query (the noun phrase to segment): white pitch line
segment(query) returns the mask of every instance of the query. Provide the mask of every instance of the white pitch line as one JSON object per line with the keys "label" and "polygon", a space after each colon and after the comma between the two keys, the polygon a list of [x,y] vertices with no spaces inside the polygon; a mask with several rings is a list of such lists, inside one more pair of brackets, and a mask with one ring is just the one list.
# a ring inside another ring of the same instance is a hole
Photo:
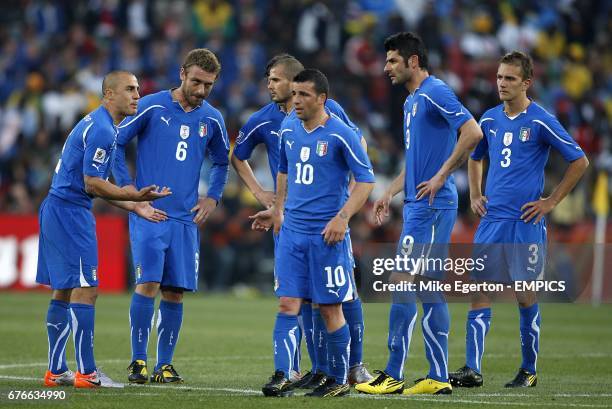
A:
{"label": "white pitch line", "polygon": [[[411,400],[442,403],[463,403],[489,405],[524,406],[559,407],[596,408],[608,408],[608,405],[588,404],[561,403],[511,402],[487,401],[448,397],[433,398],[421,396],[415,396],[409,397],[399,396],[352,394],[348,397],[359,399],[398,400],[403,400],[407,401]],[[232,388],[220,388],[180,385],[173,386],[167,385],[127,385],[129,389],[142,388],[157,388],[201,391],[214,392],[225,392],[242,395],[261,395],[259,390]],[[530,396],[545,397],[584,397],[591,398],[610,397],[612,394],[605,393],[603,394],[563,394],[543,395],[511,394],[478,394],[472,395],[478,397],[526,397]],[[0,375],[0,379],[31,381],[42,381],[41,378]],[[157,393],[150,393],[144,390],[139,394],[146,395],[162,395]],[[117,396],[129,394],[133,394],[133,392],[122,392],[112,394]],[[299,397],[303,395],[295,395]]]}

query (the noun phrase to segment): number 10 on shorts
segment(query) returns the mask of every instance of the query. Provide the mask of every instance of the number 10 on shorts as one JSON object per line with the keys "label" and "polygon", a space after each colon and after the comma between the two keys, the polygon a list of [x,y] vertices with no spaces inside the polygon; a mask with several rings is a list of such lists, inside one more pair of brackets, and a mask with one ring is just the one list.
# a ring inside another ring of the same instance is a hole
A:
{"label": "number 10 on shorts", "polygon": [[334,269],[330,266],[326,266],[325,270],[327,274],[327,281],[326,288],[342,287],[346,282],[346,278],[343,266],[338,266]]}

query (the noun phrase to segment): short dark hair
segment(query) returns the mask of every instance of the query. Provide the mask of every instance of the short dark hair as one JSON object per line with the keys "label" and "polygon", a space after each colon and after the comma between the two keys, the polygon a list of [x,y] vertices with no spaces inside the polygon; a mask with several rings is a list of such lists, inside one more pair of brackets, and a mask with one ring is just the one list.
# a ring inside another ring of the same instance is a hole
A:
{"label": "short dark hair", "polygon": [[271,69],[277,66],[282,66],[286,75],[289,80],[293,80],[294,77],[300,72],[304,70],[304,66],[302,64],[298,59],[291,55],[286,53],[282,53],[274,56],[267,62],[265,73],[266,77],[268,77],[270,73]]}
{"label": "short dark hair", "polygon": [[182,67],[185,71],[191,66],[195,65],[199,67],[206,72],[211,73],[218,75],[221,69],[221,65],[218,60],[214,53],[208,49],[204,48],[198,48],[190,51],[187,55],[183,63]]}
{"label": "short dark hair", "polygon": [[533,78],[533,62],[531,57],[527,54],[523,52],[519,51],[513,51],[504,55],[500,60],[500,64],[505,64],[517,66],[521,68],[522,79],[524,80]]}
{"label": "short dark hair", "polygon": [[104,96],[106,89],[111,89],[115,90],[118,85],[120,77],[125,75],[134,76],[134,74],[128,71],[122,70],[115,70],[106,74],[103,79],[102,86],[102,95]]}
{"label": "short dark hair", "polygon": [[325,75],[320,71],[316,69],[305,69],[300,72],[294,77],[293,82],[301,83],[310,82],[314,83],[314,88],[317,95],[323,94],[329,95],[329,83]]}
{"label": "short dark hair", "polygon": [[384,42],[384,47],[386,52],[396,50],[406,63],[412,55],[416,55],[418,58],[420,68],[427,70],[429,69],[428,62],[428,54],[424,43],[419,36],[411,32],[400,32],[387,37]]}

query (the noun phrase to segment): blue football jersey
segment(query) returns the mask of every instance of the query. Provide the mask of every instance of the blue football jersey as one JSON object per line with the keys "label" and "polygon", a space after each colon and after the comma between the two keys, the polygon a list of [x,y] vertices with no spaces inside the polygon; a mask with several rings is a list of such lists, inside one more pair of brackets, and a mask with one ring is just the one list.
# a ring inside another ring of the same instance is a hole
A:
{"label": "blue football jersey", "polygon": [[228,171],[229,141],[223,118],[219,112],[205,101],[196,109],[186,112],[178,102],[172,99],[171,91],[167,90],[143,97],[139,103],[139,114],[127,118],[119,125],[118,146],[113,173],[118,183],[122,186],[134,183],[127,169],[125,161],[125,147],[134,137],[138,136],[138,142],[136,166],[136,185],[138,189],[149,185],[168,186],[173,191],[170,196],[156,200],[154,205],[168,213],[168,217],[190,224],[195,216],[190,211],[197,203],[201,167],[207,153],[212,161],[212,165],[207,196],[219,201],[227,179]]}
{"label": "blue football jersey", "polygon": [[[279,132],[282,127],[283,120],[297,119],[294,109],[288,114],[280,110],[279,105],[273,101],[249,117],[246,123],[240,130],[233,153],[239,160],[248,160],[256,146],[263,143],[267,152],[269,165],[274,184],[276,184],[276,177],[278,168],[279,148]],[[361,132],[357,126],[353,123],[340,105],[335,101],[331,99],[327,99],[325,103],[326,110],[330,115],[334,115],[340,119],[357,133],[361,138]]]}
{"label": "blue football jersey", "polygon": [[287,174],[288,181],[284,225],[287,229],[307,234],[319,234],[325,226],[340,210],[348,198],[349,177],[352,172],[357,182],[374,183],[374,175],[371,163],[360,142],[360,137],[342,121],[335,116],[331,116],[326,123],[310,131],[306,131],[301,121],[296,119],[287,122],[287,127],[281,130],[280,158],[278,171]]}
{"label": "blue football jersey", "polygon": [[540,199],[544,186],[544,171],[551,146],[557,149],[565,159],[570,162],[584,156],[584,152],[561,125],[556,118],[536,103],[532,101],[526,110],[513,119],[504,114],[503,103],[485,112],[479,122],[484,136],[470,157],[476,161],[488,156],[489,160],[489,168],[487,173],[485,195],[488,199],[486,219],[502,219],[519,220],[522,213],[521,208],[525,203]]}
{"label": "blue football jersey", "polygon": [[112,165],[117,141],[117,129],[113,123],[112,117],[105,107],[101,106],[80,120],[70,133],[63,147],[61,156],[55,169],[50,189],[51,194],[78,205],[91,208],[93,196],[86,193],[84,183],[84,176],[98,177],[104,179],[108,179]]}
{"label": "blue football jersey", "polygon": [[[417,186],[421,183],[430,179],[435,175],[450,156],[456,144],[458,130],[465,122],[472,118],[471,114],[460,102],[452,90],[442,81],[430,75],[421,84],[415,91],[406,98],[404,105],[404,122],[403,126],[405,141],[405,181],[404,185],[405,203],[421,206],[428,206],[429,196],[416,201]],[[453,176],[450,175],[435,196],[432,207],[438,209],[456,209],[458,204],[458,198]]]}

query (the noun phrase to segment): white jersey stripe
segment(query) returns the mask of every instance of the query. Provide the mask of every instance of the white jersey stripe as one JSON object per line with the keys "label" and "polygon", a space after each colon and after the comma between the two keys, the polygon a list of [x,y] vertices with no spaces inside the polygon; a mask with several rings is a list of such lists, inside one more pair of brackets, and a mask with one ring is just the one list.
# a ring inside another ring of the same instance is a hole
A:
{"label": "white jersey stripe", "polygon": [[227,136],[223,130],[223,128],[220,123],[216,118],[210,117],[206,117],[216,122],[218,126],[220,129],[223,141],[226,148],[228,151],[230,148],[229,141],[227,138]]}
{"label": "white jersey stripe", "polygon": [[165,110],[165,107],[161,105],[151,105],[144,110],[133,118],[128,122],[124,124],[121,124],[120,122],[119,126],[117,126],[118,129],[126,127],[130,125],[135,121],[141,116],[149,110],[155,108],[164,108]]}
{"label": "white jersey stripe", "polygon": [[370,167],[359,160],[344,138],[343,138],[339,135],[335,133],[333,133],[329,135],[335,136],[346,146],[354,160],[362,166],[368,169],[370,169]]}
{"label": "white jersey stripe", "polygon": [[420,93],[418,94],[427,98],[427,99],[439,109],[445,113],[450,115],[454,114],[456,116],[463,115],[466,113],[462,110],[458,112],[452,112],[445,109],[439,105],[430,97],[426,94],[424,93]]}
{"label": "white jersey stripe", "polygon": [[237,141],[238,146],[239,145],[246,141],[255,130],[264,125],[273,122],[271,121],[265,121],[261,123],[260,123],[253,128],[250,132],[248,132],[244,138]]}
{"label": "white jersey stripe", "polygon": [[547,126],[544,122],[543,122],[539,120],[536,119],[532,120],[532,121],[539,124],[543,126],[556,138],[565,144],[569,145],[573,145],[573,143],[565,140],[563,139],[553,132],[551,128]]}

